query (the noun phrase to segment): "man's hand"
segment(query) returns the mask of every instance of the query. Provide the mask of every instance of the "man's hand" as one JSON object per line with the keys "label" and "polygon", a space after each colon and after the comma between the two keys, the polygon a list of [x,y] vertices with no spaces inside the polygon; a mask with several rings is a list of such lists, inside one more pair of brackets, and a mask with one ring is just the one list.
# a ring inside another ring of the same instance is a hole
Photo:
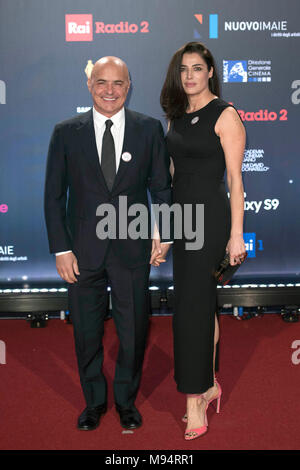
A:
{"label": "man's hand", "polygon": [[159,239],[153,239],[152,242],[152,250],[151,255],[150,264],[157,267],[158,266],[162,263],[167,261],[166,260],[166,256],[168,251],[170,247],[170,243],[165,243],[161,244]]}
{"label": "man's hand", "polygon": [[71,252],[69,253],[64,254],[57,256],[56,257],[56,265],[57,271],[61,278],[67,282],[69,283],[73,283],[77,282],[75,275],[79,275],[80,273],[79,272],[77,259],[74,254]]}

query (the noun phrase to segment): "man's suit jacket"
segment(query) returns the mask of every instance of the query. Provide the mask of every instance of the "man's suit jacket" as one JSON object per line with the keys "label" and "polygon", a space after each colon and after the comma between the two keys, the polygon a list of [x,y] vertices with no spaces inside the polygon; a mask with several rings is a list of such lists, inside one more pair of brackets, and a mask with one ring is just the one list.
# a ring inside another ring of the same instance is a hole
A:
{"label": "man's suit jacket", "polygon": [[[125,265],[132,268],[149,262],[151,250],[150,211],[149,214],[149,239],[132,239],[100,240],[96,234],[96,227],[101,218],[95,215],[99,204],[110,203],[115,207],[118,222],[119,196],[127,196],[128,207],[133,204],[140,203],[148,206],[147,188],[149,189],[153,204],[171,204],[171,178],[169,170],[170,159],[167,153],[162,125],[158,120],[130,110],[125,109],[125,130],[122,154],[127,151],[131,156],[130,162],[121,158],[111,193],[107,188],[101,168],[96,145],[92,110],[56,125],[53,132],[49,147],[46,176],[44,202],[45,216],[50,249],[50,253],[72,250],[79,261],[79,268],[94,269],[101,266],[110,242],[114,251]],[[135,217],[128,217],[128,224]]]}

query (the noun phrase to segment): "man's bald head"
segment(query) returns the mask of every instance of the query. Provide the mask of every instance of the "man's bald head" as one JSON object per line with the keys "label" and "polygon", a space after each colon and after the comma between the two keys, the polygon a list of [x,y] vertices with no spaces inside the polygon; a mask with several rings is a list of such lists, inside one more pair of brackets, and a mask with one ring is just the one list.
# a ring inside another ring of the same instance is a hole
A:
{"label": "man's bald head", "polygon": [[91,79],[93,76],[93,74],[97,73],[102,68],[106,66],[110,66],[119,68],[119,69],[127,78],[128,82],[130,82],[130,80],[128,68],[125,62],[121,59],[117,57],[113,56],[108,56],[100,58],[96,63],[95,61],[95,63],[91,73]]}
{"label": "man's bald head", "polygon": [[124,61],[117,57],[111,56],[107,56],[99,59],[95,64],[92,70],[91,75],[87,83],[90,93],[91,91],[95,109],[102,114],[108,117],[110,117],[117,113],[124,105],[130,85],[130,80],[127,66]]}

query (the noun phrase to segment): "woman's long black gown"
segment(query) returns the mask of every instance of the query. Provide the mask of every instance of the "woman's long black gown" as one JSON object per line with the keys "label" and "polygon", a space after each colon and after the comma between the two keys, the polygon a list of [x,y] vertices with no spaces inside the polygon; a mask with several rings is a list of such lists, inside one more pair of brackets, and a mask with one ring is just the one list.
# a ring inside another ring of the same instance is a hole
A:
{"label": "woman's long black gown", "polygon": [[230,205],[224,184],[225,160],[224,154],[219,138],[214,131],[215,125],[222,111],[230,105],[217,97],[201,109],[192,113],[187,113],[172,122],[166,138],[169,153],[173,160],[175,169],[173,181],[174,201],[183,208],[185,204],[193,204],[193,229],[196,222],[195,212],[196,204],[204,204],[204,246],[199,250],[186,250],[186,242],[192,242],[184,237],[184,226],[175,222],[175,229],[181,227],[183,231],[183,239],[174,239],[173,256],[175,311],[173,318],[174,358],[174,376],[179,392],[191,394],[202,394],[213,385],[213,365],[215,314],[217,307],[217,284],[212,274],[223,258],[230,233],[231,220],[230,213]]}

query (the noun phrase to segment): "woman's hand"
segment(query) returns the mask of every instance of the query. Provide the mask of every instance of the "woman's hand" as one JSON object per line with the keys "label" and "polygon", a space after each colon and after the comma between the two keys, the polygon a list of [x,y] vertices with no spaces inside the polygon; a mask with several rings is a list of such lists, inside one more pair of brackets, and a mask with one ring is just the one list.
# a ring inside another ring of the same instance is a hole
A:
{"label": "woman's hand", "polygon": [[246,254],[245,244],[242,235],[231,235],[226,248],[226,252],[229,253],[230,259],[230,264],[232,265],[241,264]]}

